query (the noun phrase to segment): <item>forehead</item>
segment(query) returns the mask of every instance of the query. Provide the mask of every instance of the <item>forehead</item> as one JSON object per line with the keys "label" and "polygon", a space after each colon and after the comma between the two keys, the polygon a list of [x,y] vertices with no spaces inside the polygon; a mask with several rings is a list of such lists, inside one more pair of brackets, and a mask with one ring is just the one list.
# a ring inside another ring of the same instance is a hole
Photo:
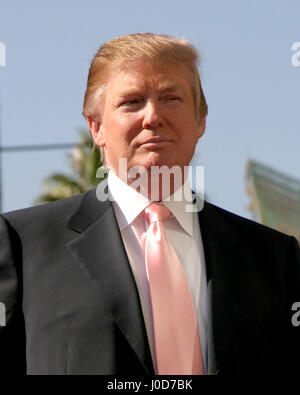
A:
{"label": "forehead", "polygon": [[129,90],[142,90],[153,89],[161,91],[172,90],[191,91],[191,78],[190,73],[185,66],[180,64],[174,65],[158,64],[154,64],[144,61],[140,61],[138,62],[132,62],[113,69],[110,75],[107,83],[106,90],[111,92],[122,93]]}

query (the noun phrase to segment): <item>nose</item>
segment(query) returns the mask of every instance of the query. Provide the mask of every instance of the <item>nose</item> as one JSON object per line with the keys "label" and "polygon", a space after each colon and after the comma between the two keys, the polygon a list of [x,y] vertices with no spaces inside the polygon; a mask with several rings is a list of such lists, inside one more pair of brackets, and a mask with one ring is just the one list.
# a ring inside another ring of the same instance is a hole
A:
{"label": "nose", "polygon": [[160,111],[159,103],[154,102],[156,101],[151,101],[149,100],[146,104],[144,108],[143,121],[142,125],[143,129],[156,129],[163,126],[163,122],[162,115]]}

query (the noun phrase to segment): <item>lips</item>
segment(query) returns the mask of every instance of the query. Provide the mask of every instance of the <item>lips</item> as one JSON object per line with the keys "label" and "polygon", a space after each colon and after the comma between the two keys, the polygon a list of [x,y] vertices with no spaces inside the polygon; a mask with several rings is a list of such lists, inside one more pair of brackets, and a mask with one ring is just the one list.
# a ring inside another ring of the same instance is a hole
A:
{"label": "lips", "polygon": [[170,139],[158,136],[154,136],[156,137],[152,137],[142,142],[141,145],[148,145],[146,144],[152,145],[150,144],[156,145],[156,144],[158,145],[166,143],[169,143],[173,141]]}

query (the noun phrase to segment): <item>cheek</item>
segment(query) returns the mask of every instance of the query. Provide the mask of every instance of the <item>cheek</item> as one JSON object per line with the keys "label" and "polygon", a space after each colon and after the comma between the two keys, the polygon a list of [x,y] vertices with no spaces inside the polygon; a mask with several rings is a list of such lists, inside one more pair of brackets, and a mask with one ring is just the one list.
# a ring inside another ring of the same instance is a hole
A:
{"label": "cheek", "polygon": [[127,115],[125,116],[120,116],[114,119],[111,119],[109,123],[107,123],[108,127],[107,130],[113,135],[114,143],[118,143],[119,140],[129,143],[141,130],[140,123],[136,116],[132,115]]}
{"label": "cheek", "polygon": [[173,130],[175,130],[177,134],[181,135],[185,135],[193,129],[196,123],[195,116],[195,114],[190,111],[184,110],[186,111],[178,112],[174,112],[169,118],[169,122],[171,123]]}
{"label": "cheek", "polygon": [[183,150],[187,147],[184,146],[188,145],[189,146],[195,144],[195,143],[197,139],[197,132],[196,128],[194,124],[188,121],[187,122],[183,122],[179,120],[175,125],[173,130],[174,130],[179,142],[180,147],[179,148]]}
{"label": "cheek", "polygon": [[178,151],[182,157],[183,158],[190,158],[193,156],[196,146],[198,139],[196,136],[196,131],[192,128],[190,129],[186,128],[181,135],[179,141],[177,148]]}

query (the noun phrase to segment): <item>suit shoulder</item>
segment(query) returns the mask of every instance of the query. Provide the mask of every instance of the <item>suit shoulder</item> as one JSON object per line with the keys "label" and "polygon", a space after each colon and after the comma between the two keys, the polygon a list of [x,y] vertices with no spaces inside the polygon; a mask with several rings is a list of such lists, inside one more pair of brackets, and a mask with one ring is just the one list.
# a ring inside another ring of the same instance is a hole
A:
{"label": "suit shoulder", "polygon": [[12,226],[18,228],[18,225],[27,224],[31,224],[36,221],[41,222],[55,219],[56,221],[59,219],[63,220],[65,219],[67,220],[72,213],[80,204],[85,194],[80,194],[78,195],[63,199],[48,203],[40,204],[35,206],[22,209],[16,210],[2,214],[0,215]]}
{"label": "suit shoulder", "polygon": [[205,206],[208,214],[215,215],[213,216],[219,217],[221,223],[225,224],[236,231],[240,237],[246,237],[250,239],[258,239],[267,240],[265,239],[277,240],[283,242],[290,243],[291,239],[291,236],[269,227],[250,219],[240,216],[222,208],[215,205],[211,203],[206,202]]}

